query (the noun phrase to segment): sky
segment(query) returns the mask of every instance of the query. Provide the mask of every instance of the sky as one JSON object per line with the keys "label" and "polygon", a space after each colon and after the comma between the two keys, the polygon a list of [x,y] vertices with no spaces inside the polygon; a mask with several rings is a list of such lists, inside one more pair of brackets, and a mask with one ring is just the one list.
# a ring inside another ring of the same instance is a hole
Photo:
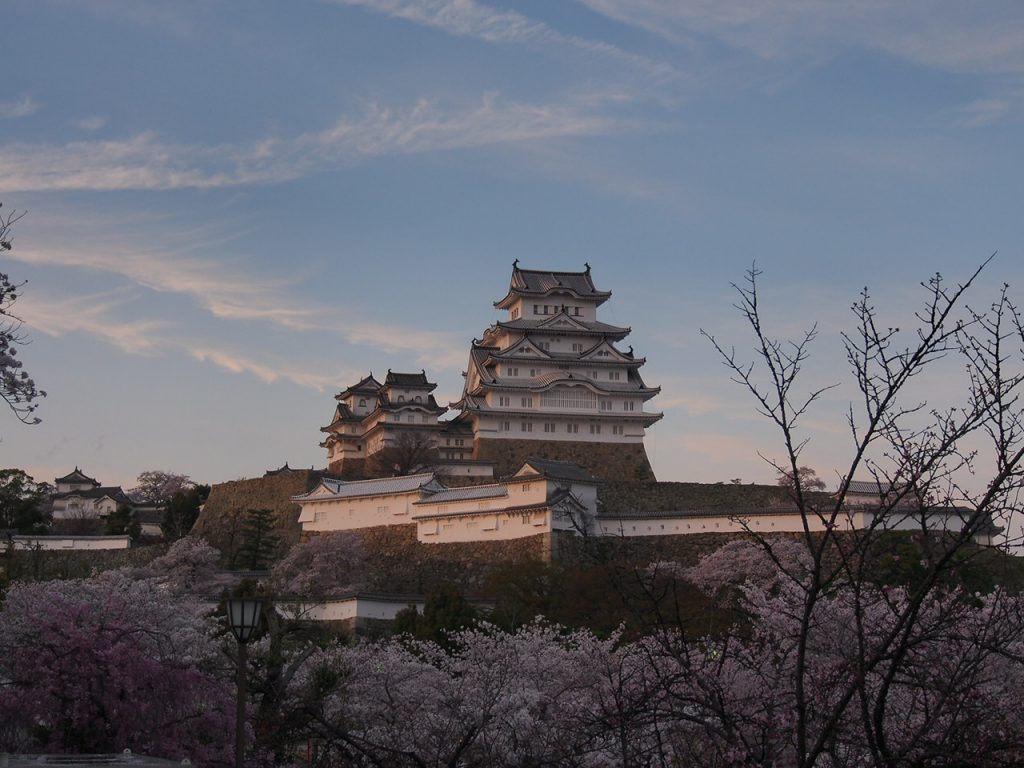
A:
{"label": "sky", "polygon": [[[920,283],[936,272],[955,283],[996,253],[969,297],[983,308],[1003,282],[1024,286],[1024,5],[1018,2],[743,0],[296,0],[288,3],[257,0],[7,0],[3,14],[3,76],[0,80],[0,198],[5,210],[26,210],[0,269],[26,284],[16,306],[31,342],[20,355],[47,397],[34,427],[0,414],[0,462],[49,481],[77,466],[102,482],[130,488],[139,472],[160,468],[210,483],[260,475],[269,468],[325,466],[319,428],[331,419],[335,393],[370,372],[426,370],[442,403],[458,400],[471,340],[501,316],[491,305],[505,294],[514,259],[526,268],[580,270],[589,262],[597,287],[614,292],[599,317],[633,329],[625,343],[647,358],[644,379],[662,391],[648,406],[665,414],[648,432],[647,449],[660,480],[772,482],[781,444],[700,332],[703,328],[746,359],[752,348],[730,288],[756,263],[767,325],[785,338],[817,323],[818,333],[802,376],[808,388],[848,380],[839,333],[853,324],[849,305],[867,285],[884,323],[905,328],[924,295]],[[846,384],[828,392],[802,423],[803,460],[832,486],[850,459],[845,416],[853,393]],[[964,397],[954,375],[929,378],[921,396],[931,404]]]}

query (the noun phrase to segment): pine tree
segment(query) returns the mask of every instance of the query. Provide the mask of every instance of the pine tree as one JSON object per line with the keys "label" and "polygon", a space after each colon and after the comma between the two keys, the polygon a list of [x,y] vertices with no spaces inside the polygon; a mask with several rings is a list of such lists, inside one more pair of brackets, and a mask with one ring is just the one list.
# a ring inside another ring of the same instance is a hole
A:
{"label": "pine tree", "polygon": [[238,555],[239,564],[244,568],[250,570],[267,570],[277,551],[280,539],[274,531],[274,518],[273,511],[269,509],[249,509],[246,514],[246,518],[242,526],[242,535],[243,543]]}

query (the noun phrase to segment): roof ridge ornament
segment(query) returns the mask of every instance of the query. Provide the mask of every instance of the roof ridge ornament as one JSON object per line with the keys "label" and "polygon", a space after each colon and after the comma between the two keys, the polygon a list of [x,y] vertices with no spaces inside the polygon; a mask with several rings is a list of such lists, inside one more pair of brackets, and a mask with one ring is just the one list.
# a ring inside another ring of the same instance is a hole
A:
{"label": "roof ridge ornament", "polygon": [[590,274],[591,270],[591,266],[588,262],[584,262],[585,270],[585,274]]}

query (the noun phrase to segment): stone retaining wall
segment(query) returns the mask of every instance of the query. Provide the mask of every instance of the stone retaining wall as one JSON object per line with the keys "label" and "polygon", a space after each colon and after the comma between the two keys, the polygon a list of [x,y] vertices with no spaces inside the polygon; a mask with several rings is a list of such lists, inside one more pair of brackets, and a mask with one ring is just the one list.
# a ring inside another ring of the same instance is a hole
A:
{"label": "stone retaining wall", "polygon": [[306,493],[318,483],[325,473],[318,470],[296,470],[290,473],[218,483],[212,486],[210,495],[192,530],[222,552],[228,560],[241,546],[242,525],[249,509],[269,509],[273,512],[275,533],[279,537],[281,554],[299,540],[302,531],[297,519],[301,508],[290,500],[292,496]]}
{"label": "stone retaining wall", "polygon": [[606,443],[505,439],[479,439],[475,442],[473,458],[496,461],[495,476],[500,477],[510,475],[519,470],[530,457],[573,462],[585,468],[600,480],[631,481],[654,481],[655,477],[643,444],[637,443]]}

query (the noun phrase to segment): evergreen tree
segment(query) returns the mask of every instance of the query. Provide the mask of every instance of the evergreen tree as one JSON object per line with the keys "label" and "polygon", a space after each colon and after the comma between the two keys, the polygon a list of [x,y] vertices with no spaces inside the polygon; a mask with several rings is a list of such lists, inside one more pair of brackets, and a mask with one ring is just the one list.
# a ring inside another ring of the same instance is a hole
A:
{"label": "evergreen tree", "polygon": [[206,500],[210,492],[210,485],[197,485],[175,492],[167,502],[164,518],[161,524],[162,531],[167,541],[175,541],[187,535],[198,518],[201,506]]}
{"label": "evergreen tree", "polygon": [[271,509],[249,509],[242,527],[242,546],[238,554],[238,562],[241,567],[248,570],[267,570],[278,549],[280,539],[274,531],[274,515]]}
{"label": "evergreen tree", "polygon": [[20,469],[0,469],[0,529],[14,530],[22,534],[45,533],[50,521],[50,515],[45,502],[50,488],[46,483],[36,483],[32,477]]}
{"label": "evergreen tree", "polygon": [[120,504],[115,512],[108,515],[105,524],[105,533],[109,535],[120,535],[127,534],[134,543],[141,535],[141,525],[133,516],[133,512],[132,507],[126,504]]}

